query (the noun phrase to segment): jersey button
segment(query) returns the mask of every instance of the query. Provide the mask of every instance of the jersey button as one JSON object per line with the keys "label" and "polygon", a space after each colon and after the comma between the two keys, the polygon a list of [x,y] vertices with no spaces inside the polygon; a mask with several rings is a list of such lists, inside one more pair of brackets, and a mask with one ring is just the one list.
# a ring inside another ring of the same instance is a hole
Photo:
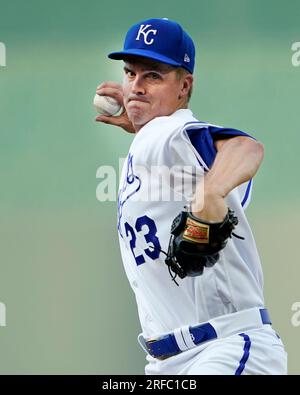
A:
{"label": "jersey button", "polygon": [[138,284],[136,280],[135,280],[133,281],[132,282],[132,286],[136,288],[138,288]]}
{"label": "jersey button", "polygon": [[148,322],[152,322],[153,320],[152,316],[148,314],[146,315],[146,319]]}

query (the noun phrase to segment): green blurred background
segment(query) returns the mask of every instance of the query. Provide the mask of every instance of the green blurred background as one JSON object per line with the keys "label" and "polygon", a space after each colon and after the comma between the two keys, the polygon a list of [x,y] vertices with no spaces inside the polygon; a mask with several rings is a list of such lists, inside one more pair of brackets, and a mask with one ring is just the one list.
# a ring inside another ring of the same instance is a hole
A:
{"label": "green blurred background", "polygon": [[179,21],[194,38],[197,50],[196,82],[191,107],[198,118],[219,124],[239,128],[251,133],[265,144],[265,161],[256,178],[252,204],[247,211],[262,258],[265,277],[266,306],[270,309],[275,327],[283,339],[289,354],[289,374],[300,373],[300,327],[291,325],[292,304],[300,299],[299,278],[299,193],[298,170],[300,67],[293,67],[291,45],[300,39],[299,19],[300,1],[191,0],[187,3],[175,0],[129,1],[74,0],[70,1],[0,0],[0,41],[6,44],[7,66],[0,69],[0,301],[6,305],[7,327],[0,327],[0,373],[17,374],[143,374],[145,361],[136,339],[139,327],[134,297],[126,278],[120,258],[116,229],[116,202],[97,202],[95,191],[97,186],[96,171],[99,166],[111,165],[118,169],[119,157],[125,157],[133,136],[112,127],[94,122],[95,113],[92,104],[95,87],[104,80],[122,81],[122,64],[107,59],[107,53],[121,48],[128,27],[142,19],[152,17],[166,17]]}

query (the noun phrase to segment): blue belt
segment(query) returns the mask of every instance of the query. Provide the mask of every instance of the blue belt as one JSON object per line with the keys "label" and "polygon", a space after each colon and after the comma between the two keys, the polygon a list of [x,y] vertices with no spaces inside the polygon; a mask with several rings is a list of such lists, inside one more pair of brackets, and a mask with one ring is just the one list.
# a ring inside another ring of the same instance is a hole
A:
{"label": "blue belt", "polygon": [[[182,352],[177,343],[174,333],[170,333],[156,339],[145,340],[145,344],[149,354],[156,358],[160,359],[164,359]],[[217,338],[217,334],[213,326],[209,323],[199,325],[195,326],[190,326],[189,330],[193,343],[197,345],[206,341],[212,340]],[[270,316],[267,309],[261,309],[259,311],[261,316],[262,324],[271,324]]]}

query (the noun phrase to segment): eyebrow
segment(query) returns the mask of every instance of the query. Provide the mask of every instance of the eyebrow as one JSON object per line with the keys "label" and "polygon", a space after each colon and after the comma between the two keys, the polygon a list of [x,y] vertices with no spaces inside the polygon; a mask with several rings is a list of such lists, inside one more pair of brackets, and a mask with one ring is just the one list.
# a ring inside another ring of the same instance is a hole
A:
{"label": "eyebrow", "polygon": [[127,72],[134,71],[129,68],[130,67],[125,66],[123,68],[125,72]]}
{"label": "eyebrow", "polygon": [[[163,65],[163,66],[157,63],[152,63],[154,64],[142,64],[142,66],[141,66],[143,71],[156,71],[163,74],[167,73],[171,71],[172,71],[172,67],[167,66]],[[125,72],[134,71],[130,66],[126,66],[125,64],[124,69]]]}

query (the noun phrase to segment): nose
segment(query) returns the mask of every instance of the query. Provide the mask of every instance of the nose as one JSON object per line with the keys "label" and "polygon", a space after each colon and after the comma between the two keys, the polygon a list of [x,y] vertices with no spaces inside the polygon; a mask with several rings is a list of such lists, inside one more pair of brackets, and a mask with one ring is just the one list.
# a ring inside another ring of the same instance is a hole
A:
{"label": "nose", "polygon": [[132,83],[131,87],[131,91],[133,94],[140,95],[144,95],[145,93],[145,87],[142,76],[139,76],[137,73],[134,80]]}

